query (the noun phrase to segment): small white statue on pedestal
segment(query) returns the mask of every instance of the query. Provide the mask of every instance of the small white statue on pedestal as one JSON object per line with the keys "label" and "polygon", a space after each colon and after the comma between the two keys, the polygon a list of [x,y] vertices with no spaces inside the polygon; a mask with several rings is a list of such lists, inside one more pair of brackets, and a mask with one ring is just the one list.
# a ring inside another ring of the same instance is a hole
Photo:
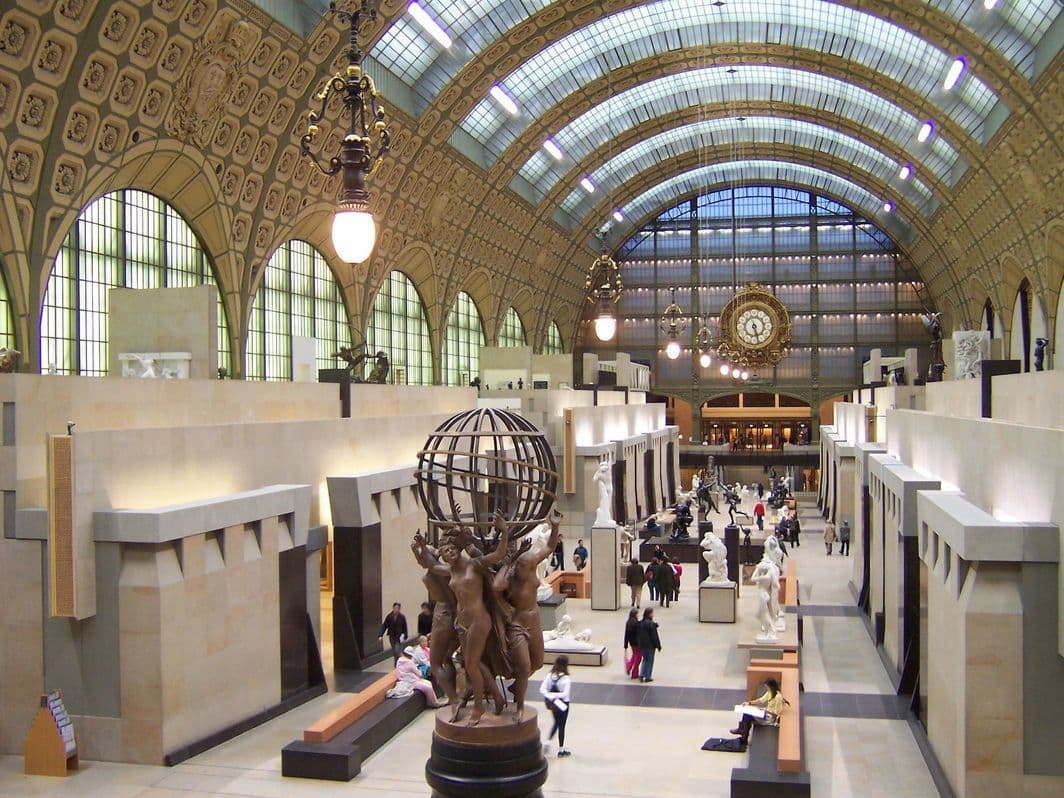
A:
{"label": "small white statue on pedestal", "polygon": [[691,494],[696,496],[701,484],[701,480],[700,475],[696,473],[692,478],[691,489]]}
{"label": "small white statue on pedestal", "polygon": [[546,651],[567,650],[595,650],[601,648],[590,643],[592,633],[589,627],[574,634],[571,616],[564,614],[554,630],[547,630],[543,632],[544,647]]}
{"label": "small white statue on pedestal", "polygon": [[[539,585],[537,589],[537,601],[543,601],[550,598],[554,592],[553,588],[547,581],[547,576],[549,572],[549,558],[544,558],[536,565],[536,572],[539,579]],[[533,550],[539,550],[546,544],[551,532],[549,523],[542,523],[533,529],[529,534]]]}
{"label": "small white statue on pedestal", "polygon": [[734,582],[730,581],[727,574],[727,557],[726,548],[722,541],[711,531],[707,531],[700,542],[700,547],[704,550],[702,555],[708,566],[708,576],[701,584],[706,585],[734,586]]}
{"label": "small white statue on pedestal", "polygon": [[632,545],[636,537],[632,530],[631,525],[626,525],[620,528],[620,559],[622,564],[630,562],[632,555]]}
{"label": "small white statue on pedestal", "polygon": [[769,559],[776,567],[782,573],[782,565],[784,556],[778,540],[774,535],[770,535],[765,538],[763,546],[763,559]]}
{"label": "small white statue on pedestal", "polygon": [[613,487],[610,460],[607,458],[601,461],[592,479],[598,485],[599,499],[594,525],[596,527],[610,527],[615,526],[612,516],[612,506]]}
{"label": "small white statue on pedestal", "polygon": [[762,564],[770,564],[773,576],[773,583],[770,595],[770,611],[774,620],[774,626],[777,631],[784,631],[786,627],[784,613],[779,603],[779,587],[782,570],[783,553],[778,541],[774,535],[770,535],[765,540]]}
{"label": "small white statue on pedestal", "polygon": [[770,606],[774,582],[778,583],[778,579],[775,575],[775,569],[771,562],[763,559],[755,569],[752,575],[752,579],[758,587],[758,619],[761,629],[760,633],[755,637],[758,642],[773,642],[779,639],[776,633],[774,619]]}

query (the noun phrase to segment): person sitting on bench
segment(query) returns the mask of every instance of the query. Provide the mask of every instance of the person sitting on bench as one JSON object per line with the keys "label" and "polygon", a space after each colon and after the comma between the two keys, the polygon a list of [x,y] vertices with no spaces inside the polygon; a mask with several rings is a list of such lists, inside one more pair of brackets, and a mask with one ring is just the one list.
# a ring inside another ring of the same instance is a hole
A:
{"label": "person sitting on bench", "polygon": [[411,694],[415,690],[424,694],[427,706],[432,708],[445,706],[448,702],[437,697],[430,681],[422,677],[419,668],[413,658],[415,648],[407,646],[402,652],[396,666],[396,672],[397,682],[395,687],[388,691],[389,697],[400,697]]}
{"label": "person sitting on bench", "polygon": [[747,714],[743,714],[737,727],[730,730],[731,734],[739,735],[742,739],[744,744],[748,743],[750,729],[754,723],[761,725],[776,725],[783,706],[786,701],[780,691],[779,682],[773,678],[767,678],[764,683],[766,690],[760,697],[752,701],[743,702],[742,707],[749,707],[763,710],[765,715],[761,718]]}

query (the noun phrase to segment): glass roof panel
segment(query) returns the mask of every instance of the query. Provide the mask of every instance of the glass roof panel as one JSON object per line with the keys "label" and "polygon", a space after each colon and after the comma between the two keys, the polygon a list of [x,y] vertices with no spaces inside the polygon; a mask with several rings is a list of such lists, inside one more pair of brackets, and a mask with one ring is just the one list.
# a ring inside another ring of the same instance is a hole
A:
{"label": "glass roof panel", "polygon": [[732,145],[729,159],[742,158],[741,147],[746,143],[773,143],[797,146],[814,152],[832,155],[869,173],[893,188],[928,216],[939,206],[928,187],[916,177],[904,182],[897,179],[898,162],[859,140],[828,127],[797,120],[769,117],[747,117],[742,123],[732,119],[704,120],[668,130],[638,142],[590,173],[591,179],[601,189],[592,196],[576,187],[560,205],[573,218],[582,220],[594,207],[604,194],[609,194],[625,183],[655,165],[707,147]]}
{"label": "glass roof panel", "polygon": [[1064,6],[1059,0],[1002,0],[994,10],[987,10],[982,0],[925,0],[927,4],[956,20],[964,27],[973,32],[1010,62],[1029,79],[1033,77],[1035,47],[1057,17]]}
{"label": "glass roof panel", "polygon": [[[875,215],[881,204],[879,198],[864,188],[844,178],[823,170],[800,164],[762,159],[726,162],[697,168],[670,178],[656,185],[623,205],[627,219],[635,223],[670,203],[675,197],[704,192],[723,183],[781,183],[817,189],[835,196],[867,215]],[[908,225],[900,215],[895,213],[893,219],[904,231],[908,231]]]}
{"label": "glass roof panel", "polygon": [[896,143],[920,169],[927,169],[949,185],[953,185],[952,175],[959,160],[957,151],[939,134],[923,145],[916,143],[915,133],[922,121],[896,105],[863,88],[812,72],[776,66],[737,66],[733,75],[722,65],[665,76],[633,87],[591,108],[552,136],[565,153],[565,160],[558,162],[538,150],[520,170],[520,175],[533,186],[539,201],[564,176],[574,162],[580,163],[602,144],[621,132],[645,126],[649,120],[704,104],[744,101],[758,101],[793,104],[826,111],[878,132]]}
{"label": "glass roof panel", "polygon": [[[441,49],[403,13],[374,45],[368,56],[404,80],[414,90],[423,108],[474,58],[504,36],[506,32],[549,5],[553,0],[419,0],[421,6],[447,30],[455,42],[449,52]],[[1060,0],[1003,0],[994,11],[986,11],[981,0],[925,0],[928,4],[950,17],[988,43],[1027,77],[1033,77],[1034,48],[1061,11]],[[733,0],[718,9],[705,2],[706,12],[729,25],[733,33],[742,30],[742,40],[769,40],[778,34],[778,22],[791,21],[794,13],[819,13],[830,6],[815,0],[790,0],[785,4],[756,0]],[[276,6],[300,6],[303,17],[308,7],[320,15],[328,5],[324,0],[252,0],[281,20]],[[854,10],[840,9],[843,24],[836,28],[836,33],[853,30],[850,18],[866,16]],[[815,46],[813,30],[801,31],[799,41],[806,46]],[[739,7],[746,14],[734,19],[733,15]],[[728,36],[714,35],[716,40],[728,40]],[[879,26],[891,24],[880,20]]]}
{"label": "glass roof panel", "polygon": [[938,90],[953,57],[904,29],[872,15],[828,3],[801,3],[733,2],[719,8],[700,0],[662,0],[601,18],[556,41],[522,63],[502,81],[523,110],[521,115],[511,118],[492,107],[490,98],[483,98],[462,122],[463,129],[486,146],[491,162],[536,118],[588,83],[623,65],[635,63],[657,52],[728,42],[786,44],[832,54],[861,64],[907,86],[930,101],[977,140],[982,141],[984,120],[998,100],[994,93],[969,72],[954,91],[947,93]]}

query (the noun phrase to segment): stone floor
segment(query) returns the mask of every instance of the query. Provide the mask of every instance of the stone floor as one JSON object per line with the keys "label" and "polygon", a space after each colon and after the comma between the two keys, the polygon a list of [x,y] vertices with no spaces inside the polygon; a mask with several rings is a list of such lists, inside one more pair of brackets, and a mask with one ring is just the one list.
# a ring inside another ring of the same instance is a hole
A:
{"label": "stone floor", "polygon": [[[650,686],[631,681],[623,672],[621,644],[627,606],[614,612],[591,611],[587,601],[569,600],[566,607],[577,628],[591,627],[595,641],[609,645],[611,662],[602,668],[574,668],[574,698],[566,742],[574,756],[552,760],[544,795],[564,798],[593,797],[727,796],[731,768],[745,764],[745,755],[699,751],[706,737],[725,735],[736,719],[731,710],[745,684],[746,654],[736,651],[737,625],[697,623],[697,568],[685,566],[680,601],[656,611],[663,645]],[[861,620],[851,609],[850,558],[826,555],[815,508],[803,506],[803,544],[790,552],[798,563],[804,630],[802,654],[804,747],[815,796],[877,798],[938,796],[932,779]],[[432,716],[428,712],[363,764],[363,773],[347,785],[280,777],[280,750],[310,720],[344,699],[343,693],[331,693],[174,768],[88,762],[78,774],[65,780],[22,776],[20,757],[0,757],[0,796],[76,796],[80,798],[197,798],[201,796],[245,796],[257,798],[297,798],[328,795],[427,796],[423,775],[432,729]]]}

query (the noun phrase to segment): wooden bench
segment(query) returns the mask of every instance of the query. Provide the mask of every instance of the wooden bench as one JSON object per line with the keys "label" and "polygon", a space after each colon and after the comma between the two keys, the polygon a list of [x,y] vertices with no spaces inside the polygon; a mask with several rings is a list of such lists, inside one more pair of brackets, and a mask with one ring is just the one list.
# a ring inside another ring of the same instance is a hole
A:
{"label": "wooden bench", "polygon": [[405,698],[387,699],[385,693],[397,682],[394,671],[378,679],[337,708],[327,713],[305,729],[302,739],[292,741],[282,749],[282,776],[347,781],[360,773],[362,761],[376,751],[418,716],[426,706],[425,696],[417,691]]}
{"label": "wooden bench", "polygon": [[797,561],[792,558],[788,558],[784,566],[784,571],[780,577],[779,600],[781,606],[785,608],[797,607],[799,604],[798,592]]}
{"label": "wooden bench", "polygon": [[551,586],[554,592],[558,594],[562,593],[561,584],[564,582],[575,585],[575,593],[570,597],[583,599],[590,598],[590,562],[582,571],[568,571],[562,570],[553,572],[547,576],[546,580]]}
{"label": "wooden bench", "polygon": [[345,728],[352,724],[386,699],[386,694],[397,682],[396,673],[392,671],[373,682],[339,707],[331,711],[304,729],[303,738],[305,742],[326,742],[334,738]]}
{"label": "wooden bench", "polygon": [[752,798],[769,794],[783,798],[807,798],[811,795],[809,775],[802,767],[801,719],[798,658],[796,652],[784,652],[782,660],[755,659],[747,672],[747,698],[758,698],[760,685],[767,678],[775,678],[780,682],[782,694],[787,700],[782,709],[777,727],[756,725],[752,726],[747,768],[734,768],[731,775],[731,798]]}

